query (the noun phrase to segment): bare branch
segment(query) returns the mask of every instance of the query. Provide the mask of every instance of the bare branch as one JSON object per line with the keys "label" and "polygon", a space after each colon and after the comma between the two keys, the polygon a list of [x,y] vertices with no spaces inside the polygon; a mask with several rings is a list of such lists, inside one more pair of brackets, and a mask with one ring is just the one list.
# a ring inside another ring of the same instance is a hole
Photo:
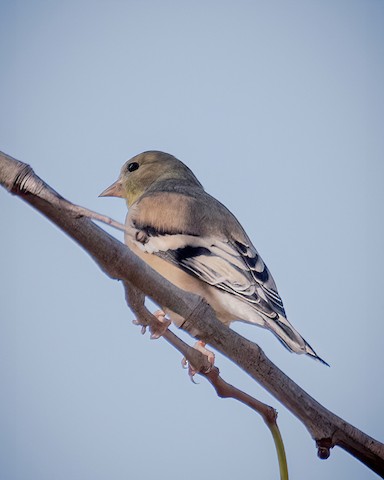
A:
{"label": "bare branch", "polygon": [[348,423],[325,408],[288,377],[269,360],[259,346],[251,342],[227,327],[217,320],[212,310],[204,300],[193,294],[182,291],[167,281],[131,252],[127,247],[94,224],[90,219],[84,217],[84,211],[67,201],[37,177],[29,166],[4,154],[0,154],[0,183],[12,193],[19,196],[51,220],[87,251],[104,272],[112,278],[123,280],[134,286],[157,303],[166,306],[184,318],[183,329],[193,336],[209,344],[228,357],[257,381],[302,421],[317,444],[320,456],[326,459],[331,448],[336,445],[347,451],[377,473],[384,476],[384,445]]}
{"label": "bare branch", "polygon": [[161,336],[177,349],[193,367],[193,369],[208,380],[214,388],[218,396],[222,398],[232,398],[241,402],[260,414],[264,420],[272,434],[278,457],[281,480],[288,480],[288,470],[284,445],[277,423],[277,414],[276,410],[230,384],[223,380],[217,367],[211,365],[206,356],[196,349],[192,348],[167,328],[167,324],[162,330],[162,323],[153,315],[147,310],[144,304],[145,297],[142,292],[133,285],[127,282],[123,282],[126,294],[126,300],[131,309],[138,317],[137,323],[142,325],[144,329],[143,334],[147,325],[156,332],[160,328],[162,331]]}
{"label": "bare branch", "polygon": [[241,402],[260,414],[264,420],[271,432],[273,437],[278,457],[280,472],[280,476],[281,480],[288,479],[288,471],[284,445],[277,423],[277,414],[276,410],[235,387],[222,379],[219,374],[220,373],[218,368],[214,367],[207,373],[199,372],[202,376],[206,377],[215,389],[219,397],[224,398],[232,398]]}

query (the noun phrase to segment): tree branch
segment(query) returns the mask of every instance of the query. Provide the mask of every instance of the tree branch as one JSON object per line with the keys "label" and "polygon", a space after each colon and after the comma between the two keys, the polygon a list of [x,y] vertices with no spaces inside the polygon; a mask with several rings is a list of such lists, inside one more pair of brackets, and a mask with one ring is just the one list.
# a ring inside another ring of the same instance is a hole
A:
{"label": "tree branch", "polygon": [[89,218],[84,217],[84,210],[67,201],[37,177],[29,166],[6,155],[0,153],[0,182],[8,191],[19,196],[46,216],[86,250],[105,273],[109,276],[129,283],[159,304],[166,306],[186,319],[182,327],[191,335],[209,344],[228,357],[273,395],[305,425],[318,447],[318,453],[321,458],[327,458],[331,448],[337,445],[353,455],[379,475],[384,476],[384,445],[345,421],[325,408],[288,377],[271,362],[257,344],[251,342],[227,327],[217,320],[213,311],[205,301],[194,294],[182,291],[159,275],[121,243],[94,224]]}
{"label": "tree branch", "polygon": [[123,282],[125,290],[127,302],[131,309],[137,316],[139,320],[134,322],[143,326],[143,334],[147,325],[156,333],[160,328],[162,337],[181,353],[193,368],[197,372],[208,380],[214,388],[218,396],[222,398],[232,398],[239,401],[260,414],[271,432],[275,445],[277,453],[281,480],[288,480],[288,470],[284,444],[277,423],[277,414],[276,410],[235,387],[223,380],[217,367],[212,366],[207,357],[198,350],[194,348],[192,348],[167,328],[169,324],[163,324],[153,315],[147,310],[144,304],[145,297],[142,292],[133,285],[125,281]]}

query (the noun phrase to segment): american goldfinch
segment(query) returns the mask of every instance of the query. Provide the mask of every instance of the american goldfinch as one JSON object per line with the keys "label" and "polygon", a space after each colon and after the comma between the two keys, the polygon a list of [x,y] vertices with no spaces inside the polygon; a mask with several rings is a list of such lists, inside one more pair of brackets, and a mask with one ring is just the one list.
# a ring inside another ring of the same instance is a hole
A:
{"label": "american goldfinch", "polygon": [[[227,325],[236,320],[258,325],[271,330],[288,350],[301,354],[307,354],[325,363],[288,321],[282,301],[270,272],[237,219],[225,206],[208,194],[189,168],[172,155],[158,151],[147,151],[132,158],[123,165],[118,180],[99,195],[125,198],[129,210],[126,219],[125,244],[148,264],[176,286],[204,297],[214,310],[218,319]],[[179,327],[184,320],[174,313],[166,310],[173,322]]]}

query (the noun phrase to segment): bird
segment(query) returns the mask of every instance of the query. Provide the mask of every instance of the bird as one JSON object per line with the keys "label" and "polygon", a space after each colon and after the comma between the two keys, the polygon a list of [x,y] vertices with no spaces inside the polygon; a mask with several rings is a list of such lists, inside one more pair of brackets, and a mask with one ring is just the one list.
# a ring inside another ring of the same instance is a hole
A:
{"label": "bird", "polygon": [[[223,204],[207,193],[190,168],[171,154],[153,150],[137,154],[124,164],[117,180],[99,195],[103,197],[109,196],[126,199],[128,210],[125,225],[125,242],[128,247],[161,275],[180,288],[203,297],[214,310],[218,320],[228,326],[235,320],[263,327],[271,331],[289,351],[307,355],[328,365],[289,322],[282,301],[271,273],[238,220]],[[174,312],[164,309],[175,324],[180,327],[185,320]]]}

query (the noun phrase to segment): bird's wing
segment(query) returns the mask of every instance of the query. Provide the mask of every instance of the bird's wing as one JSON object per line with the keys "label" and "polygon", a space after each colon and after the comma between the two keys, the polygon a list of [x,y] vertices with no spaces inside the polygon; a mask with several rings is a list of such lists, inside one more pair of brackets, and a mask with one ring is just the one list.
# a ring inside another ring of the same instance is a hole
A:
{"label": "bird's wing", "polygon": [[146,197],[131,209],[127,219],[130,223],[133,235],[144,251],[154,254],[176,265],[188,273],[215,287],[230,293],[253,305],[261,313],[274,319],[278,314],[285,316],[283,303],[278,293],[273,279],[268,269],[236,219],[225,207],[207,194],[201,200],[201,195],[195,198],[178,194],[164,193]]}
{"label": "bird's wing", "polygon": [[[154,253],[164,259],[178,265],[182,269],[197,276],[203,281],[222,290],[235,295],[245,301],[254,304],[255,308],[268,317],[275,318],[277,312],[285,317],[285,313],[282,301],[276,289],[269,286],[271,278],[269,271],[260,257],[254,249],[249,257],[250,247],[243,244],[221,241],[217,239],[208,237],[199,237],[179,236],[177,248],[166,248],[167,239],[165,237],[163,248]],[[157,243],[155,239],[152,243],[153,247]]]}

